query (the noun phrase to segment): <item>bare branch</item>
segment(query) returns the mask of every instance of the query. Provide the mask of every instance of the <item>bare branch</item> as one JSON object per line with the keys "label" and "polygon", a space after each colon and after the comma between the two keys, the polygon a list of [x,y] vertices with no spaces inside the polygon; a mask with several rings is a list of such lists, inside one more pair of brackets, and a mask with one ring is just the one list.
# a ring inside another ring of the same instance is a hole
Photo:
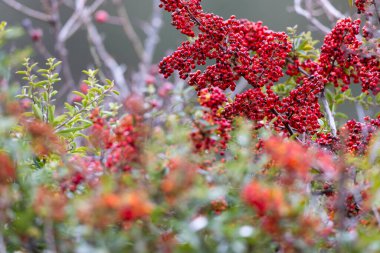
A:
{"label": "bare branch", "polygon": [[130,91],[126,90],[128,87],[124,75],[125,67],[119,65],[113,57],[109,54],[104,45],[103,40],[96,27],[91,21],[89,14],[89,12],[86,8],[82,13],[82,21],[86,26],[89,40],[94,47],[95,47],[96,51],[104,63],[107,68],[110,72],[115,82],[124,94]]}
{"label": "bare branch", "polygon": [[330,28],[329,28],[323,24],[317,19],[308,11],[303,8],[302,7],[302,0],[294,0],[294,9],[296,12],[298,14],[305,17],[307,19],[317,28],[321,31],[326,34],[329,32],[330,32]]}
{"label": "bare branch", "polygon": [[[327,115],[327,119],[329,124],[329,126],[334,137],[336,137],[337,133],[337,130],[334,117],[329,105],[329,104],[325,96],[325,91],[324,89],[320,96],[320,100],[322,103],[324,107],[325,111]],[[300,67],[298,67],[298,70],[304,75],[308,77],[312,77],[311,76],[307,71]],[[290,62],[294,63],[295,62],[291,59],[286,59]]]}
{"label": "bare branch", "polygon": [[53,222],[49,219],[46,219],[44,223],[44,239],[48,249],[50,253],[54,253],[58,252],[57,249],[57,248],[54,235],[54,226]]}
{"label": "bare branch", "polygon": [[[289,136],[295,136],[295,133],[289,124],[287,123],[286,122],[283,118],[281,114],[276,111],[278,110],[272,109],[271,108],[272,113],[281,120],[289,134],[291,135]],[[296,135],[296,138],[298,141],[302,143],[302,142]]]}
{"label": "bare branch", "polygon": [[141,91],[145,86],[145,79],[148,73],[149,68],[152,64],[153,59],[156,47],[159,40],[159,33],[163,23],[162,18],[162,10],[159,6],[159,0],[152,0],[153,7],[153,11],[152,16],[150,23],[144,26],[144,30],[147,36],[144,43],[144,56],[140,64],[139,68],[139,72],[134,75],[134,82],[140,91],[137,93],[141,93]]}
{"label": "bare branch", "polygon": [[58,54],[60,59],[62,62],[62,68],[65,84],[65,88],[68,89],[68,87],[75,87],[74,80],[71,70],[68,58],[68,51],[66,47],[65,42],[63,41],[58,40],[58,37],[62,26],[60,18],[59,5],[60,5],[58,1],[56,0],[51,0],[51,16],[53,19],[52,26],[53,24],[55,39],[55,49]]}
{"label": "bare branch", "polygon": [[328,119],[329,126],[331,130],[332,135],[335,137],[337,136],[337,130],[334,117],[331,110],[328,102],[325,96],[325,92],[323,91],[320,96],[320,99],[324,107],[324,109],[327,115],[326,114],[327,121]]}
{"label": "bare branch", "polygon": [[2,0],[4,3],[16,10],[24,14],[29,17],[43,21],[47,22],[51,22],[52,21],[52,17],[51,16],[47,14],[30,8],[20,3],[15,0]]}
{"label": "bare branch", "polygon": [[[35,40],[33,44],[36,50],[40,54],[46,59],[51,57],[51,53],[48,50],[44,44],[42,40]],[[30,19],[25,19],[22,21],[22,25],[24,29],[29,35],[31,38],[33,35],[34,29],[37,29],[35,28],[34,28]],[[41,29],[41,33],[42,35],[42,31]]]}
{"label": "bare branch", "polygon": [[341,19],[345,17],[346,16],[337,9],[335,7],[329,0],[320,0],[320,4],[321,6],[325,11],[327,15],[331,15],[332,16],[336,19]]}
{"label": "bare branch", "polygon": [[7,253],[7,251],[3,235],[1,231],[0,232],[0,253]]}
{"label": "bare branch", "polygon": [[144,59],[144,48],[140,39],[133,27],[129,18],[129,16],[122,0],[113,0],[114,5],[115,4],[120,21],[126,35],[131,42],[133,47],[137,54],[141,61]]}
{"label": "bare branch", "polygon": [[[75,11],[72,15],[66,22],[62,28],[58,36],[58,40],[63,41],[65,41],[71,37],[82,25],[82,21],[80,17],[83,10],[84,9],[86,0],[78,0],[76,3]],[[91,15],[103,4],[105,0],[96,0],[88,9],[89,15]]]}
{"label": "bare branch", "polygon": [[377,221],[379,228],[380,226],[380,215],[376,207],[374,206],[372,206],[372,210],[374,214]]}

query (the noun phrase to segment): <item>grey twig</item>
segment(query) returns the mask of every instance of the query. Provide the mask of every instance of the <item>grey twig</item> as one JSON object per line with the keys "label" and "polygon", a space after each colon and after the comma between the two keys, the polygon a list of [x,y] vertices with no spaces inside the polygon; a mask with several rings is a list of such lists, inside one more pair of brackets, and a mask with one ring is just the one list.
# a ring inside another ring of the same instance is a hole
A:
{"label": "grey twig", "polygon": [[54,235],[54,226],[53,222],[49,219],[46,219],[44,223],[44,237],[48,250],[49,248],[49,253],[54,253],[58,252],[57,249],[57,248]]}
{"label": "grey twig", "polygon": [[296,13],[300,15],[305,17],[307,19],[316,27],[324,33],[327,34],[329,31],[330,33],[330,28],[329,28],[322,23],[316,18],[314,17],[310,11],[308,11],[302,7],[302,0],[294,0],[294,9]]}
{"label": "grey twig", "polygon": [[332,134],[335,138],[337,135],[337,130],[334,117],[329,105],[329,104],[325,96],[325,91],[323,91],[320,96],[320,100],[322,103],[324,107],[325,111],[327,115],[326,115],[331,131]]}
{"label": "grey twig", "polygon": [[24,14],[29,17],[40,20],[46,22],[50,22],[52,21],[52,17],[51,16],[47,14],[30,8],[20,3],[15,0],[2,0],[4,3],[16,10]]}
{"label": "grey twig", "polygon": [[129,16],[122,0],[113,0],[114,5],[115,4],[120,21],[126,35],[131,42],[133,47],[137,54],[141,61],[144,59],[144,48],[142,43],[140,39],[130,21]]}
{"label": "grey twig", "polygon": [[85,25],[87,29],[88,35],[89,40],[96,50],[97,53],[104,63],[107,68],[111,74],[116,84],[124,93],[129,92],[127,82],[124,76],[125,68],[117,63],[115,59],[109,54],[104,45],[103,40],[96,27],[91,21],[89,14],[89,12],[86,8],[82,13],[82,20]]}
{"label": "grey twig", "polygon": [[7,251],[4,238],[2,233],[0,230],[0,253],[7,253]]}
{"label": "grey twig", "polygon": [[159,33],[163,23],[162,18],[162,11],[159,7],[160,0],[152,0],[153,10],[151,19],[149,23],[144,26],[144,30],[147,36],[144,43],[144,54],[141,62],[139,68],[139,72],[134,75],[134,82],[136,85],[137,89],[139,89],[138,93],[142,93],[141,92],[145,86],[145,79],[148,73],[149,69],[152,64],[154,55],[159,39]]}

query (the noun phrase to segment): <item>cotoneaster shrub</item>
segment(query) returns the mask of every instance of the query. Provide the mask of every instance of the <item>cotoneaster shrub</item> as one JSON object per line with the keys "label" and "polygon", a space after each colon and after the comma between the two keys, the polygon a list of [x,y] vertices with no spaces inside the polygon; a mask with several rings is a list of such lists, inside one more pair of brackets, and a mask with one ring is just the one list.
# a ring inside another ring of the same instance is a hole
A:
{"label": "cotoneaster shrub", "polygon": [[[167,79],[176,71],[197,93],[197,106],[186,96],[192,89],[180,90],[168,83],[156,90],[153,85],[145,96],[133,94],[122,104],[112,103],[112,93],[118,94],[112,81],[102,84],[98,79],[96,70],[83,71],[87,77],[71,101],[61,108],[55,99],[57,95],[56,86],[60,84],[59,61],[48,59],[44,69],[27,60],[19,73],[23,80],[20,94],[14,99],[5,92],[0,95],[0,193],[0,252],[307,252],[376,252],[380,251],[379,214],[379,118],[366,116],[362,121],[349,120],[337,109],[345,102],[353,102],[365,107],[377,109],[380,99],[378,94],[380,69],[377,39],[369,36],[358,20],[348,18],[338,21],[319,49],[309,33],[297,34],[294,28],[285,33],[272,31],[260,22],[253,22],[232,17],[226,20],[214,14],[204,12],[200,0],[161,0],[161,7],[172,14],[173,24],[180,32],[189,37],[172,55],[165,57],[159,65],[160,71]],[[170,94],[182,97],[183,111],[174,113],[161,109],[153,101],[156,96],[165,97]],[[360,13],[366,15],[373,2],[354,1]],[[237,86],[239,79],[246,79],[246,87]],[[354,87],[359,87],[360,95],[352,95]]]}

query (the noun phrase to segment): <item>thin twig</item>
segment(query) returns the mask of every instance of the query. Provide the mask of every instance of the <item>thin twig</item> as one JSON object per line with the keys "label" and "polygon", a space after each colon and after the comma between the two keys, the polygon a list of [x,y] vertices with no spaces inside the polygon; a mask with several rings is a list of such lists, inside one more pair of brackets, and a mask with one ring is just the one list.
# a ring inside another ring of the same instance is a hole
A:
{"label": "thin twig", "polygon": [[[55,132],[56,132],[63,127],[69,123],[80,114],[84,112],[89,108],[86,107],[81,108],[78,112],[74,113],[71,117],[67,119],[62,123],[59,125],[55,127]],[[93,104],[97,102],[101,99],[101,96],[99,96],[97,97],[88,103],[88,106]],[[111,87],[106,90],[105,90],[103,94],[106,94],[111,91],[114,87],[112,85]]]}
{"label": "thin twig", "polygon": [[54,29],[55,43],[55,49],[58,54],[60,59],[62,62],[62,68],[64,79],[64,81],[66,89],[69,89],[66,87],[75,87],[74,79],[72,74],[68,56],[68,51],[66,47],[65,41],[60,41],[58,38],[60,31],[62,26],[60,18],[60,13],[59,2],[56,0],[51,0],[51,17],[53,18],[52,23]]}
{"label": "thin twig", "polygon": [[122,0],[113,0],[114,5],[115,4],[120,21],[126,35],[131,42],[134,49],[141,61],[142,60],[144,59],[144,48],[142,43],[134,28],[131,23],[128,13]]}
{"label": "thin twig", "polygon": [[[287,130],[291,136],[295,136],[295,134],[293,130],[289,124],[283,119],[282,115],[281,115],[276,111],[278,110],[272,109],[271,108],[272,113],[276,115],[276,117],[278,117],[282,122]],[[296,139],[300,142],[302,143],[302,142],[296,135]]]}
{"label": "thin twig", "polygon": [[320,99],[324,107],[325,111],[327,115],[327,118],[331,131],[332,134],[335,138],[337,134],[337,130],[334,117],[331,110],[328,102],[325,96],[325,91],[324,89],[320,96]]}
{"label": "thin twig", "polygon": [[[334,117],[329,105],[329,104],[325,96],[325,91],[324,89],[320,95],[320,101],[321,101],[327,115],[327,118],[331,132],[334,137],[336,137],[337,133],[337,129]],[[311,76],[307,71],[302,68],[303,67],[298,66],[298,70],[304,75],[310,78]],[[289,62],[294,63],[294,62],[291,58],[287,59]]]}
{"label": "thin twig", "polygon": [[2,233],[0,230],[0,253],[7,253],[7,252],[5,241]]}
{"label": "thin twig", "polygon": [[102,38],[94,24],[86,17],[82,17],[86,20],[84,22],[87,28],[88,38],[93,46],[94,46],[99,57],[104,63],[108,70],[112,74],[112,78],[123,93],[125,95],[130,92],[130,88],[127,84],[127,82],[124,76],[125,68],[117,63],[115,59],[109,54],[104,45]]}
{"label": "thin twig", "polygon": [[307,19],[316,27],[325,34],[327,34],[329,31],[330,33],[330,28],[329,28],[323,24],[317,19],[308,11],[302,8],[302,0],[294,0],[294,9],[296,12],[298,14],[305,17]]}
{"label": "thin twig", "polygon": [[341,19],[345,17],[346,16],[337,9],[335,7],[329,0],[319,0],[322,7],[327,13],[331,15],[336,19]]}
{"label": "thin twig", "polygon": [[[33,43],[35,50],[45,58],[47,59],[52,57],[52,55],[48,50],[41,39],[40,40],[34,41],[33,42],[35,43]],[[32,24],[31,20],[27,18],[22,21],[22,25],[24,29],[29,35],[31,38],[32,36],[34,31],[33,30],[35,29]]]}
{"label": "thin twig", "polygon": [[[66,22],[63,26],[57,38],[61,41],[65,41],[69,39],[73,34],[75,34],[82,25],[83,24],[81,18],[81,13],[85,7],[85,4],[86,0],[78,0],[76,3],[75,11],[72,15]],[[89,7],[88,8],[88,15],[92,15],[104,2],[106,0],[97,0]]]}
{"label": "thin twig", "polygon": [[376,207],[374,206],[372,206],[372,210],[374,214],[377,221],[379,228],[380,226],[380,215]]}
{"label": "thin twig", "polygon": [[16,10],[24,14],[29,17],[40,20],[46,22],[50,22],[52,21],[52,17],[51,16],[47,14],[30,8],[20,3],[15,0],[2,0],[4,3]]}
{"label": "thin twig", "polygon": [[54,226],[53,222],[49,219],[46,219],[44,223],[44,237],[48,250],[49,248],[49,253],[54,253],[58,252],[54,236]]}
{"label": "thin twig", "polygon": [[139,71],[134,76],[134,83],[136,86],[136,92],[141,94],[144,89],[145,85],[145,80],[149,70],[152,64],[154,55],[159,39],[159,33],[161,29],[163,23],[162,18],[162,10],[159,6],[159,0],[152,0],[153,8],[152,16],[150,23],[144,26],[144,30],[147,36],[144,43],[144,57],[141,62],[139,66]]}

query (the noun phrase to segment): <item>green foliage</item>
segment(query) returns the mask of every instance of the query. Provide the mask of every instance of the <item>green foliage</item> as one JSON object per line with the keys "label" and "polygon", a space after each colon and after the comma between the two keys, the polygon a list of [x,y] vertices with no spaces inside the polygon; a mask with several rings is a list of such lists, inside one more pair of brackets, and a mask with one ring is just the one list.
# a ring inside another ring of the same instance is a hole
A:
{"label": "green foliage", "polygon": [[72,104],[66,102],[64,105],[66,110],[57,116],[56,109],[56,100],[55,98],[58,93],[54,86],[59,84],[60,79],[59,74],[56,70],[60,66],[61,62],[51,58],[46,61],[46,68],[37,68],[37,63],[30,64],[30,60],[26,59],[24,65],[24,70],[17,72],[27,84],[21,87],[21,94],[16,97],[22,99],[26,99],[31,101],[31,111],[24,113],[24,116],[35,118],[53,126],[58,135],[65,138],[70,147],[69,148],[73,153],[86,151],[82,148],[77,149],[75,140],[79,137],[85,137],[82,132],[91,126],[92,122],[88,120],[90,113],[97,108],[105,113],[112,114],[103,110],[103,102],[105,98],[113,93],[117,94],[114,89],[114,82],[107,80],[107,84],[101,85],[96,77],[98,70],[88,70],[83,72],[88,78],[82,82],[89,86],[86,93],[78,91],[71,92],[80,97],[80,102],[75,102]]}

